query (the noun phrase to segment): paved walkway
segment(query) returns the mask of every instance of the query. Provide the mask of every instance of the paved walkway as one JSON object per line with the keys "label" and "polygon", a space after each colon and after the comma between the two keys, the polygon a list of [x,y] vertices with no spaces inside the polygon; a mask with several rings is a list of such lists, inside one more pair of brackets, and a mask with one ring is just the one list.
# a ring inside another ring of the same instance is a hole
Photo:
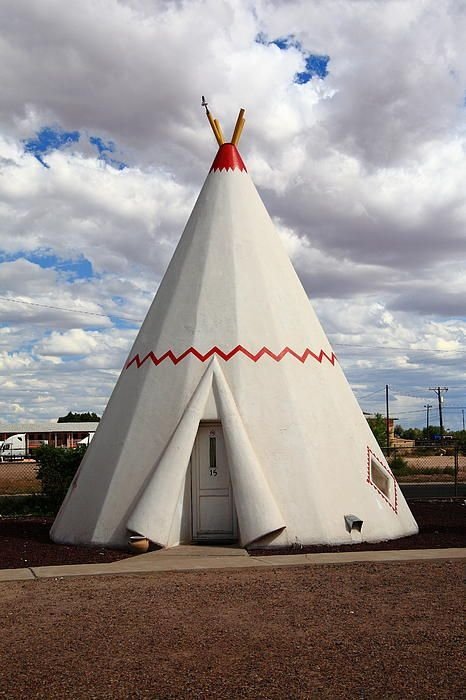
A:
{"label": "paved walkway", "polygon": [[172,571],[186,571],[208,569],[255,568],[328,564],[343,564],[361,562],[379,562],[466,559],[466,548],[432,549],[383,551],[364,551],[292,555],[281,555],[259,556],[249,555],[244,549],[229,547],[217,547],[182,545],[171,549],[152,552],[105,564],[84,564],[32,567],[28,568],[0,570],[0,582],[54,578],[102,575],[120,575]]}

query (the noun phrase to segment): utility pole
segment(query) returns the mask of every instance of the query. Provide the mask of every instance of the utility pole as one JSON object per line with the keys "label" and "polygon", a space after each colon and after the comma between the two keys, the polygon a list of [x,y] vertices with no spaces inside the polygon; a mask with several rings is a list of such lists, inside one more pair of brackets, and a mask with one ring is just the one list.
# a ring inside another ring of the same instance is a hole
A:
{"label": "utility pole", "polygon": [[437,396],[438,400],[439,411],[440,427],[440,436],[441,442],[443,442],[444,432],[443,423],[442,406],[443,398],[441,394],[448,391],[448,387],[442,387],[438,386],[433,388],[431,387],[428,389],[435,392]]}
{"label": "utility pole", "polygon": [[463,433],[465,430],[465,420],[464,409],[462,409],[462,427]]}
{"label": "utility pole", "polygon": [[427,404],[423,406],[426,408],[426,437],[428,441],[429,439],[429,411],[432,407],[432,405],[431,404]]}
{"label": "utility pole", "polygon": [[386,401],[386,437],[387,453],[389,456],[390,446],[390,440],[389,417],[389,387],[388,383],[385,387]]}

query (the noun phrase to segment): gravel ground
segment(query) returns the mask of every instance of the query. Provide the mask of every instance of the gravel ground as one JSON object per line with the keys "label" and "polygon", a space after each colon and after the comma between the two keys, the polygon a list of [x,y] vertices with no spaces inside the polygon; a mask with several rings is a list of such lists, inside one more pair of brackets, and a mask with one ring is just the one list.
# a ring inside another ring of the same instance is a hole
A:
{"label": "gravel ground", "polygon": [[49,537],[49,532],[54,518],[44,517],[8,517],[0,518],[0,569],[50,565],[111,562],[131,556],[127,551],[106,549],[101,547],[88,547],[54,544]]}
{"label": "gravel ground", "polygon": [[458,561],[332,565],[268,569],[163,573],[137,576],[40,580],[0,584],[0,698],[37,700],[60,699],[158,700],[235,699],[337,699],[366,700],[464,698],[464,623],[460,613],[463,567]]}
{"label": "gravel ground", "polygon": [[[131,556],[127,551],[73,546],[58,545],[50,541],[49,532],[53,518],[4,518],[0,517],[0,568],[17,568],[46,565],[111,562]],[[463,501],[455,502],[412,502],[410,506],[420,528],[420,533],[415,536],[379,543],[330,547],[320,546],[309,546],[291,550],[281,549],[279,553],[305,553],[334,551],[381,550],[462,547],[466,547],[466,508]],[[278,551],[256,549],[253,553],[267,555]]]}
{"label": "gravel ground", "polygon": [[[466,510],[465,501],[459,500],[455,501],[439,501],[411,502],[409,506],[418,524],[420,532],[416,535],[383,542],[333,546],[304,546],[300,548],[282,549],[281,553],[308,553],[354,551],[396,550],[413,549],[428,549],[458,547],[466,547]],[[276,551],[255,549],[254,554],[264,556],[276,553]]]}

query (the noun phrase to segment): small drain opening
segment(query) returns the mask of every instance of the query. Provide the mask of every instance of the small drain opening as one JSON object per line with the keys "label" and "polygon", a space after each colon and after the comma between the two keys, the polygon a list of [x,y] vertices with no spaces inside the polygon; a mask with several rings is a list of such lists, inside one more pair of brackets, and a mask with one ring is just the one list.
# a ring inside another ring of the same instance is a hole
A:
{"label": "small drain opening", "polygon": [[350,533],[355,531],[362,532],[363,520],[357,516],[352,514],[349,514],[344,516],[346,528]]}

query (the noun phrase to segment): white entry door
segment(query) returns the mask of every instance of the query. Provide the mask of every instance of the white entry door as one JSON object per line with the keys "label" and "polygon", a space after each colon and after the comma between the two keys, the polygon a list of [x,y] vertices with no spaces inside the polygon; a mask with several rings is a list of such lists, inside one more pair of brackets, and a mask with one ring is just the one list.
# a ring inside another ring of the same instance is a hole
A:
{"label": "white entry door", "polygon": [[222,428],[220,424],[201,424],[198,431],[192,454],[192,532],[193,540],[212,540],[235,541],[237,536],[236,516]]}

